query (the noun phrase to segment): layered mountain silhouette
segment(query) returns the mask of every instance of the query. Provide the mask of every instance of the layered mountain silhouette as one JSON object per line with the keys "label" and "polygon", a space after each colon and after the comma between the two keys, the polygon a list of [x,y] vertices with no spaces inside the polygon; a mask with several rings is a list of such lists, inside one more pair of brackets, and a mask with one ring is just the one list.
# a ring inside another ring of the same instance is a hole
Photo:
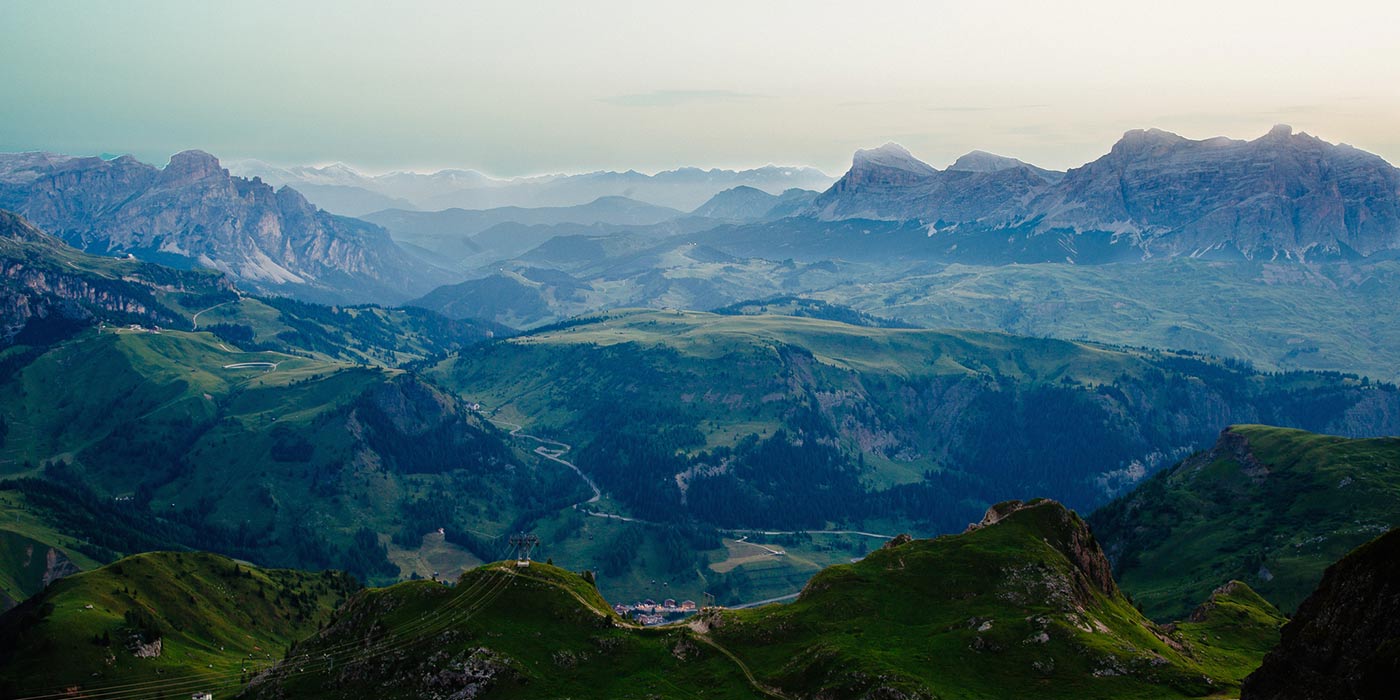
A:
{"label": "layered mountain silhouette", "polygon": [[1253,258],[1303,258],[1368,256],[1400,247],[1400,171],[1376,155],[1345,145],[1335,145],[1280,124],[1252,142],[1223,138],[1194,140],[1156,129],[1128,131],[1106,156],[1064,173],[1043,170],[1014,159],[974,151],[942,171],[927,165],[896,144],[856,152],[851,169],[804,213],[820,220],[867,219],[923,223],[930,233],[1012,232],[1019,238],[1045,237],[1062,243],[1057,246],[1039,246],[1045,259],[1076,258],[1076,240],[1084,236],[1131,249],[1130,257],[1150,258],[1213,255]]}
{"label": "layered mountain silhouette", "polygon": [[232,172],[248,177],[257,176],[275,185],[290,185],[307,194],[315,203],[337,213],[358,216],[386,208],[417,209],[432,211],[452,208],[485,209],[509,206],[528,207],[564,207],[585,204],[601,197],[624,196],[667,207],[690,211],[721,191],[741,186],[753,187],[776,195],[790,188],[821,189],[829,186],[833,178],[814,168],[771,165],[745,170],[682,168],[654,173],[603,171],[510,178],[495,178],[474,170],[450,169],[429,173],[403,172],[369,175],[339,163],[321,167],[299,166],[285,168],[254,160],[230,162]]}
{"label": "layered mountain silhouette", "polygon": [[20,213],[36,225],[85,250],[110,255],[130,255],[183,267],[204,266],[225,272],[246,287],[326,301],[399,301],[452,280],[451,275],[405,253],[382,228],[359,220],[336,216],[318,209],[292,188],[276,189],[260,180],[231,177],[214,156],[200,151],[186,151],[175,155],[163,170],[126,156],[110,160],[28,153],[0,155],[0,207]]}

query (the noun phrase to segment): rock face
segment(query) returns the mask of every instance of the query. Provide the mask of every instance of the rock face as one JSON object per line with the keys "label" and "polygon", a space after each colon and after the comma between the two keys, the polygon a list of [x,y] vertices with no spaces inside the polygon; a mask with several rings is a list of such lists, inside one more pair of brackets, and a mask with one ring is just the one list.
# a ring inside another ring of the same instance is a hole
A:
{"label": "rock face", "polygon": [[930,223],[939,222],[943,224],[981,221],[1006,202],[1020,200],[1051,183],[1055,174],[1015,161],[990,163],[985,159],[960,160],[963,166],[940,171],[917,159],[901,146],[891,143],[877,149],[857,151],[849,172],[828,190],[817,197],[805,213],[823,220],[853,219],[900,220],[918,219]]}
{"label": "rock face", "polygon": [[1281,643],[1267,655],[1261,667],[1244,681],[1242,700],[1320,700],[1338,698],[1394,698],[1400,683],[1400,530],[1394,530],[1359,548],[1328,569],[1319,587],[1300,607],[1294,619],[1283,627]]}
{"label": "rock face", "polygon": [[155,294],[159,290],[191,292],[206,297],[210,304],[236,297],[233,285],[225,276],[204,272],[185,272],[134,261],[110,261],[107,269],[92,269],[69,258],[76,253],[56,238],[43,233],[12,213],[0,211],[0,348],[19,339],[42,342],[74,328],[93,323],[98,315],[116,321],[158,326],[182,325],[182,315],[160,303]]}
{"label": "rock face", "polygon": [[1346,145],[1334,145],[1281,125],[1251,142],[1220,137],[1196,141],[1156,129],[1128,131],[1106,156],[1062,174],[1043,170],[1010,158],[974,151],[941,172],[919,162],[898,146],[858,152],[850,172],[817,200],[807,213],[822,219],[861,218],[925,222],[933,232],[956,230],[1058,237],[1065,242],[1046,249],[1074,257],[1076,236],[1097,235],[1131,247],[1141,259],[1199,256],[1308,259],[1370,255],[1400,247],[1400,171],[1379,157]]}
{"label": "rock face", "polygon": [[213,156],[200,151],[187,151],[175,155],[163,170],[126,156],[112,160],[33,154],[0,154],[0,207],[18,212],[40,227],[87,251],[117,256],[128,254],[158,262],[208,267],[225,272],[249,287],[321,301],[401,301],[452,279],[450,275],[408,256],[379,226],[319,211],[291,188],[276,190],[258,179],[232,178]]}

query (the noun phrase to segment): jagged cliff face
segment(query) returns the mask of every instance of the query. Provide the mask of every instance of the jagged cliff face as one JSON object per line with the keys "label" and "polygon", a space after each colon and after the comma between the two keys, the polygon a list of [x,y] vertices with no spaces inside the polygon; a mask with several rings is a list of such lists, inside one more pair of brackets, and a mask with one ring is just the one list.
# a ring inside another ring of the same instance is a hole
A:
{"label": "jagged cliff face", "polygon": [[381,228],[358,220],[334,216],[317,209],[291,188],[276,190],[257,179],[232,178],[213,156],[197,150],[175,154],[163,170],[124,157],[109,161],[96,158],[67,158],[30,154],[0,156],[0,207],[11,209],[80,248],[105,254],[130,254],[164,262],[178,260],[223,271],[250,288],[291,294],[314,300],[398,302],[451,280],[449,275],[407,256]]}
{"label": "jagged cliff face", "polygon": [[935,170],[895,144],[857,153],[850,171],[805,212],[825,220],[860,218],[925,222],[933,233],[955,230],[997,237],[1010,230],[1020,236],[1061,236],[1072,259],[1075,235],[1109,236],[1142,258],[1212,255],[1255,259],[1366,256],[1400,247],[1400,170],[1373,154],[1280,127],[1251,142],[1221,138],[1195,141],[1156,129],[1129,131],[1104,157],[1065,173],[1042,170],[1013,159],[980,152],[969,153],[946,170]]}
{"label": "jagged cliff face", "polygon": [[1147,256],[1178,256],[1231,247],[1248,257],[1292,256],[1299,257],[1351,253],[1367,255],[1400,246],[1400,171],[1376,156],[1345,145],[1337,146],[1280,125],[1253,142],[1218,138],[1196,141],[1158,130],[1128,132],[1109,154],[1081,168],[1069,171],[1062,182],[1037,198],[1023,217],[1043,230],[1065,227],[1078,231],[1109,230],[1134,237]]}
{"label": "jagged cliff face", "polygon": [[851,169],[834,185],[816,199],[806,213],[824,220],[852,219],[899,220],[920,219],[930,222],[968,222],[980,220],[1002,203],[1020,200],[1051,181],[1048,172],[995,156],[983,159],[972,153],[958,161],[962,165],[940,171],[917,159],[899,145],[891,143],[876,149],[857,151]]}

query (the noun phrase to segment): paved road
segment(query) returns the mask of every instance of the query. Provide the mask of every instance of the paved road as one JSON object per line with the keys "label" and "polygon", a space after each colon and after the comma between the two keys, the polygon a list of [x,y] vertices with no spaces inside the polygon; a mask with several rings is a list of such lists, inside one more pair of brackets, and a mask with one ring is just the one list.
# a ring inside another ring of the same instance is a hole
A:
{"label": "paved road", "polygon": [[[534,449],[535,454],[570,468],[586,483],[593,492],[593,496],[586,501],[572,505],[573,508],[590,516],[651,525],[659,524],[654,522],[618,515],[593,511],[582,507],[600,501],[601,491],[593,480],[585,474],[573,463],[561,457],[572,448],[570,444],[525,433],[520,424],[496,418],[488,417],[483,414],[484,418],[492,423],[510,428],[509,435],[532,440],[541,444]],[[804,534],[853,535],[889,540],[894,536],[853,530],[812,530],[784,531],[731,529],[724,532],[742,535],[754,534],[771,536]]]}
{"label": "paved road", "polygon": [[226,301],[201,310],[195,313],[192,317],[192,331],[197,330],[198,328],[198,316],[203,313],[227,304],[232,303],[238,299]]}
{"label": "paved road", "polygon": [[809,530],[787,531],[758,530],[744,529],[729,529],[723,531],[736,534],[754,534],[771,536],[784,535],[811,534],[846,535],[862,536],[887,540],[893,539],[894,535],[889,535],[852,530]]}
{"label": "paved road", "polygon": [[486,417],[486,420],[499,425],[510,427],[509,435],[533,440],[542,444],[534,449],[535,454],[570,468],[586,483],[593,493],[592,497],[578,504],[574,504],[574,508],[590,515],[601,517],[608,517],[628,521],[634,521],[629,518],[598,513],[579,508],[579,506],[598,502],[601,497],[601,491],[593,480],[585,474],[572,462],[562,459],[562,455],[571,450],[572,446],[558,441],[523,433],[523,425],[499,419]]}

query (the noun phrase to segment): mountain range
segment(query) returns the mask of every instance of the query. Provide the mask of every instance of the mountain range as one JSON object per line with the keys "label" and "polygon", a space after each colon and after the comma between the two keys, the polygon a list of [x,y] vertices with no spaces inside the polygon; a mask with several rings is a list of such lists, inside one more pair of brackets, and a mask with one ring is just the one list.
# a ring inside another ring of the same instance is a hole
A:
{"label": "mountain range", "polygon": [[1048,171],[1011,159],[974,151],[940,172],[895,144],[856,152],[851,169],[803,213],[822,220],[865,219],[920,222],[929,240],[920,248],[929,256],[956,256],[955,248],[973,243],[1003,260],[1037,261],[1117,259],[1155,259],[1188,256],[1307,259],[1367,256],[1400,248],[1400,171],[1379,157],[1346,145],[1334,145],[1280,124],[1256,140],[1244,141],[1220,137],[1196,141],[1156,129],[1128,131],[1104,157],[1063,173]]}
{"label": "mountain range", "polygon": [[175,154],[165,168],[156,168],[125,155],[111,160],[30,153],[0,155],[0,209],[12,210],[82,250],[114,256],[130,255],[179,267],[205,267],[222,271],[250,289],[294,294],[303,298],[342,302],[403,300],[454,279],[451,275],[404,252],[382,228],[359,220],[327,214],[288,187],[277,190],[262,181],[231,176],[213,156],[197,150]]}
{"label": "mountain range", "polygon": [[390,207],[434,211],[453,208],[486,209],[505,207],[564,207],[584,204],[601,197],[622,196],[689,212],[717,193],[741,185],[776,194],[792,188],[825,189],[834,179],[814,168],[770,166],[744,170],[681,168],[648,175],[631,170],[624,172],[604,171],[511,178],[494,178],[473,170],[451,169],[428,173],[398,171],[380,175],[365,175],[346,165],[277,167],[257,160],[242,160],[229,163],[232,172],[247,177],[257,177],[276,185],[290,185],[303,192],[316,204],[337,213],[358,216]]}

